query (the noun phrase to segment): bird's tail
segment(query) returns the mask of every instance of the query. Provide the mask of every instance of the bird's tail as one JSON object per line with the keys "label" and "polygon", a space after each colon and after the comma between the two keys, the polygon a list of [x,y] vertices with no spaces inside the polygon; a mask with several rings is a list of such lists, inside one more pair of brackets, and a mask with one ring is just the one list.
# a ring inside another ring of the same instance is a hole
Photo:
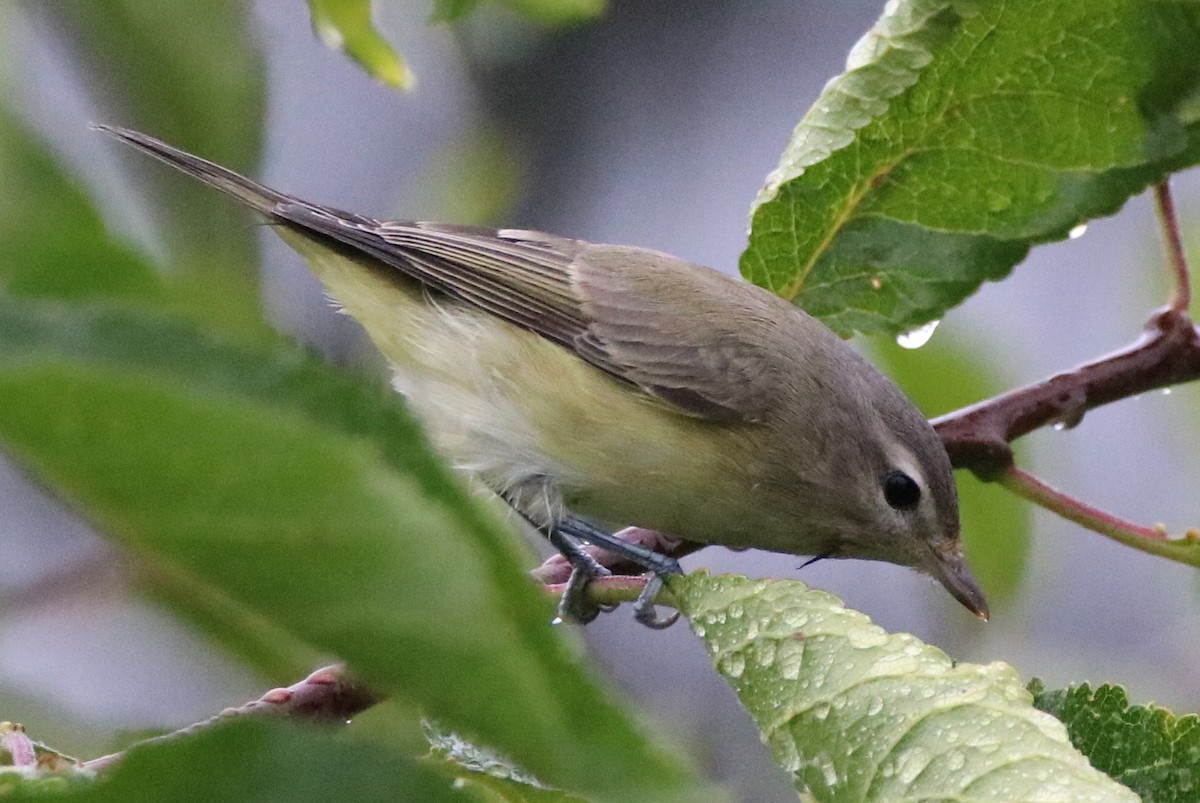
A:
{"label": "bird's tail", "polygon": [[141,150],[222,192],[263,214],[272,215],[278,205],[292,203],[295,199],[257,183],[235,172],[174,147],[153,137],[132,130],[100,124],[92,124],[92,128],[110,135]]}

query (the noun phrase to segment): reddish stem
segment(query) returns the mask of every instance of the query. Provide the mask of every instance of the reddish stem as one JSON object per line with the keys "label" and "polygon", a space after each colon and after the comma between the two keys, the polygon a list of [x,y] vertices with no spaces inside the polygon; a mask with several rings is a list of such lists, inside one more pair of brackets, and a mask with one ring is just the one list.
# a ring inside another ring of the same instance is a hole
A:
{"label": "reddish stem", "polygon": [[1168,180],[1164,181],[1154,187],[1155,206],[1167,252],[1167,261],[1175,282],[1175,290],[1172,297],[1170,308],[1177,311],[1184,311],[1190,308],[1191,300],[1190,274]]}
{"label": "reddish stem", "polygon": [[1120,518],[1065,494],[1018,467],[1012,466],[999,481],[1003,485],[1018,494],[1086,528],[1109,535],[1127,535],[1156,540],[1165,540],[1167,535],[1165,528],[1143,526]]}

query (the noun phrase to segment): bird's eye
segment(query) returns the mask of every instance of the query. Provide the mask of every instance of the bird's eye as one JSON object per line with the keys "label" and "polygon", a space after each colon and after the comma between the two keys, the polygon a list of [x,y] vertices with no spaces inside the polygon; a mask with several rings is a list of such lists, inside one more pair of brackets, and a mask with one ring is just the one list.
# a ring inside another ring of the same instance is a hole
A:
{"label": "bird's eye", "polygon": [[899,510],[906,510],[915,507],[920,500],[921,492],[920,488],[916,481],[902,471],[892,470],[885,475],[883,482],[883,490],[886,502],[893,508]]}

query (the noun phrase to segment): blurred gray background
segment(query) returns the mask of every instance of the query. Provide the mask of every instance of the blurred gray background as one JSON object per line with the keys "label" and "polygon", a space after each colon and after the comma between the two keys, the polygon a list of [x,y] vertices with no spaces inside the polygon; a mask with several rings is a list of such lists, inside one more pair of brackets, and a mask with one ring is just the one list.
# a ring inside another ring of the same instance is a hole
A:
{"label": "blurred gray background", "polygon": [[[496,11],[481,14],[459,29],[427,25],[429,2],[377,1],[376,22],[418,73],[417,91],[403,95],[376,85],[343,55],[326,50],[312,35],[304,6],[294,0],[258,0],[253,11],[269,71],[268,122],[261,177],[269,184],[310,199],[383,217],[457,219],[470,206],[470,182],[497,179],[462,168],[478,162],[512,177],[514,189],[501,208],[504,223],[597,240],[649,246],[734,273],[743,247],[749,204],[800,118],[882,8],[879,1],[642,2],[614,0],[604,19],[568,32],[541,32]],[[0,718],[39,724],[37,734],[65,749],[96,754],[121,731],[179,727],[262,693],[261,683],[157,607],[130,594],[100,538],[0,460]],[[910,631],[968,662],[1003,660],[1053,686],[1082,680],[1123,682],[1136,702],[1157,701],[1183,712],[1200,710],[1200,630],[1196,570],[1142,555],[1040,511],[1034,515],[1029,566],[1016,595],[994,602],[992,623],[979,624],[925,577],[888,565],[827,561],[798,572],[796,557],[707,549],[685,561],[687,566],[799,579],[837,594],[888,629]],[[933,338],[967,343],[1001,388],[1037,379],[1129,342],[1167,293],[1153,209],[1144,196],[1071,242],[1038,248],[1007,282],[988,286],[948,316]],[[1048,481],[1135,521],[1165,523],[1175,533],[1200,525],[1198,389],[1188,386],[1094,411],[1076,430],[1039,432],[1027,439],[1026,466]],[[647,632],[623,610],[586,628],[594,661],[707,768],[749,802],[796,799],[736,702],[686,627]],[[88,90],[90,65],[80,65],[29,5],[1,9],[0,72],[22,115],[81,171],[112,214],[110,224],[147,245],[146,211],[121,187],[119,161],[130,157],[86,130],[88,120],[112,121]],[[331,312],[300,260],[264,231],[264,300],[276,325],[339,361],[375,363],[355,323]],[[1200,210],[1198,181],[1192,174],[1175,182],[1186,236]]]}

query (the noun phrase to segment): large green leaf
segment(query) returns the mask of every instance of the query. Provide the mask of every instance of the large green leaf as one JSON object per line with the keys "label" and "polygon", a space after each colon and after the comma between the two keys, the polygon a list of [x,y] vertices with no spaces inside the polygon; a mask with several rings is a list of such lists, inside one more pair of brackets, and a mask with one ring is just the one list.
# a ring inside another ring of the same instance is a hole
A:
{"label": "large green leaf", "polygon": [[1200,86],[1200,5],[1182,0],[1029,0],[996,4],[974,0],[890,0],[877,24],[850,52],[846,72],[831,81],[802,122],[754,207],[750,243],[740,263],[744,276],[796,302],[840,332],[901,331],[937,318],[987,280],[1004,277],[1034,243],[1063,238],[1079,222],[1116,211],[1126,199],[1170,171],[1200,160],[1197,93]]}
{"label": "large green leaf", "polygon": [[1089,758],[1093,766],[1129,786],[1141,796],[1143,803],[1182,803],[1195,800],[1200,790],[1200,715],[1177,717],[1169,710],[1154,706],[1130,706],[1125,688],[1108,684],[1092,688],[1087,684],[1059,690],[1047,690],[1036,680],[1030,684],[1036,706],[1063,721],[1074,745]]}
{"label": "large green leaf", "polygon": [[329,733],[259,720],[235,722],[182,739],[132,749],[101,782],[77,782],[56,794],[50,793],[51,780],[14,789],[5,799],[88,803],[140,801],[276,801],[280,803],[386,801],[467,802],[473,798],[457,789],[451,780],[434,769],[369,744],[354,744]]}
{"label": "large green leaf", "polygon": [[5,188],[0,194],[0,288],[17,295],[40,295],[70,299],[101,296],[159,300],[164,296],[162,279],[137,253],[110,237],[88,198],[57,163],[41,142],[0,106],[0,185]]}
{"label": "large green leaf", "polygon": [[1063,800],[1082,801],[1137,801],[1136,795],[1097,771],[1072,747],[1063,724],[1034,708],[1014,669],[1004,664],[977,665],[957,662],[908,634],[888,634],[860,613],[844,608],[837,598],[794,581],[754,581],[740,577],[711,577],[697,572],[671,579],[670,588],[722,674],[738,694],[782,766],[794,775],[796,786],[819,801],[968,800],[972,803]]}
{"label": "large green leaf", "polygon": [[[125,124],[149,132],[245,172],[253,172],[261,151],[265,72],[261,54],[251,35],[251,5],[223,0],[92,0],[82,3],[28,4],[27,11],[45,16],[72,46],[73,56],[84,74],[96,77],[87,86],[98,95],[104,122]],[[130,160],[130,166],[148,185],[149,210],[171,252],[171,267],[179,279],[189,283],[193,306],[209,308],[211,317],[251,329],[259,319],[255,230],[232,205],[213,204],[207,191],[142,160]]]}
{"label": "large green leaf", "polygon": [[[167,589],[175,605],[191,616],[226,613],[209,628],[235,627],[233,609],[263,619],[295,640],[343,658],[377,689],[417,702],[449,727],[501,750],[548,783],[607,799],[683,799],[700,795],[683,769],[636,728],[596,686],[550,624],[553,608],[524,573],[529,561],[501,521],[469,497],[434,457],[392,393],[335,375],[293,350],[255,351],[216,339],[199,330],[133,313],[0,299],[0,442],[39,478],[124,547],[134,564]],[[221,635],[253,638],[245,631]]]}

